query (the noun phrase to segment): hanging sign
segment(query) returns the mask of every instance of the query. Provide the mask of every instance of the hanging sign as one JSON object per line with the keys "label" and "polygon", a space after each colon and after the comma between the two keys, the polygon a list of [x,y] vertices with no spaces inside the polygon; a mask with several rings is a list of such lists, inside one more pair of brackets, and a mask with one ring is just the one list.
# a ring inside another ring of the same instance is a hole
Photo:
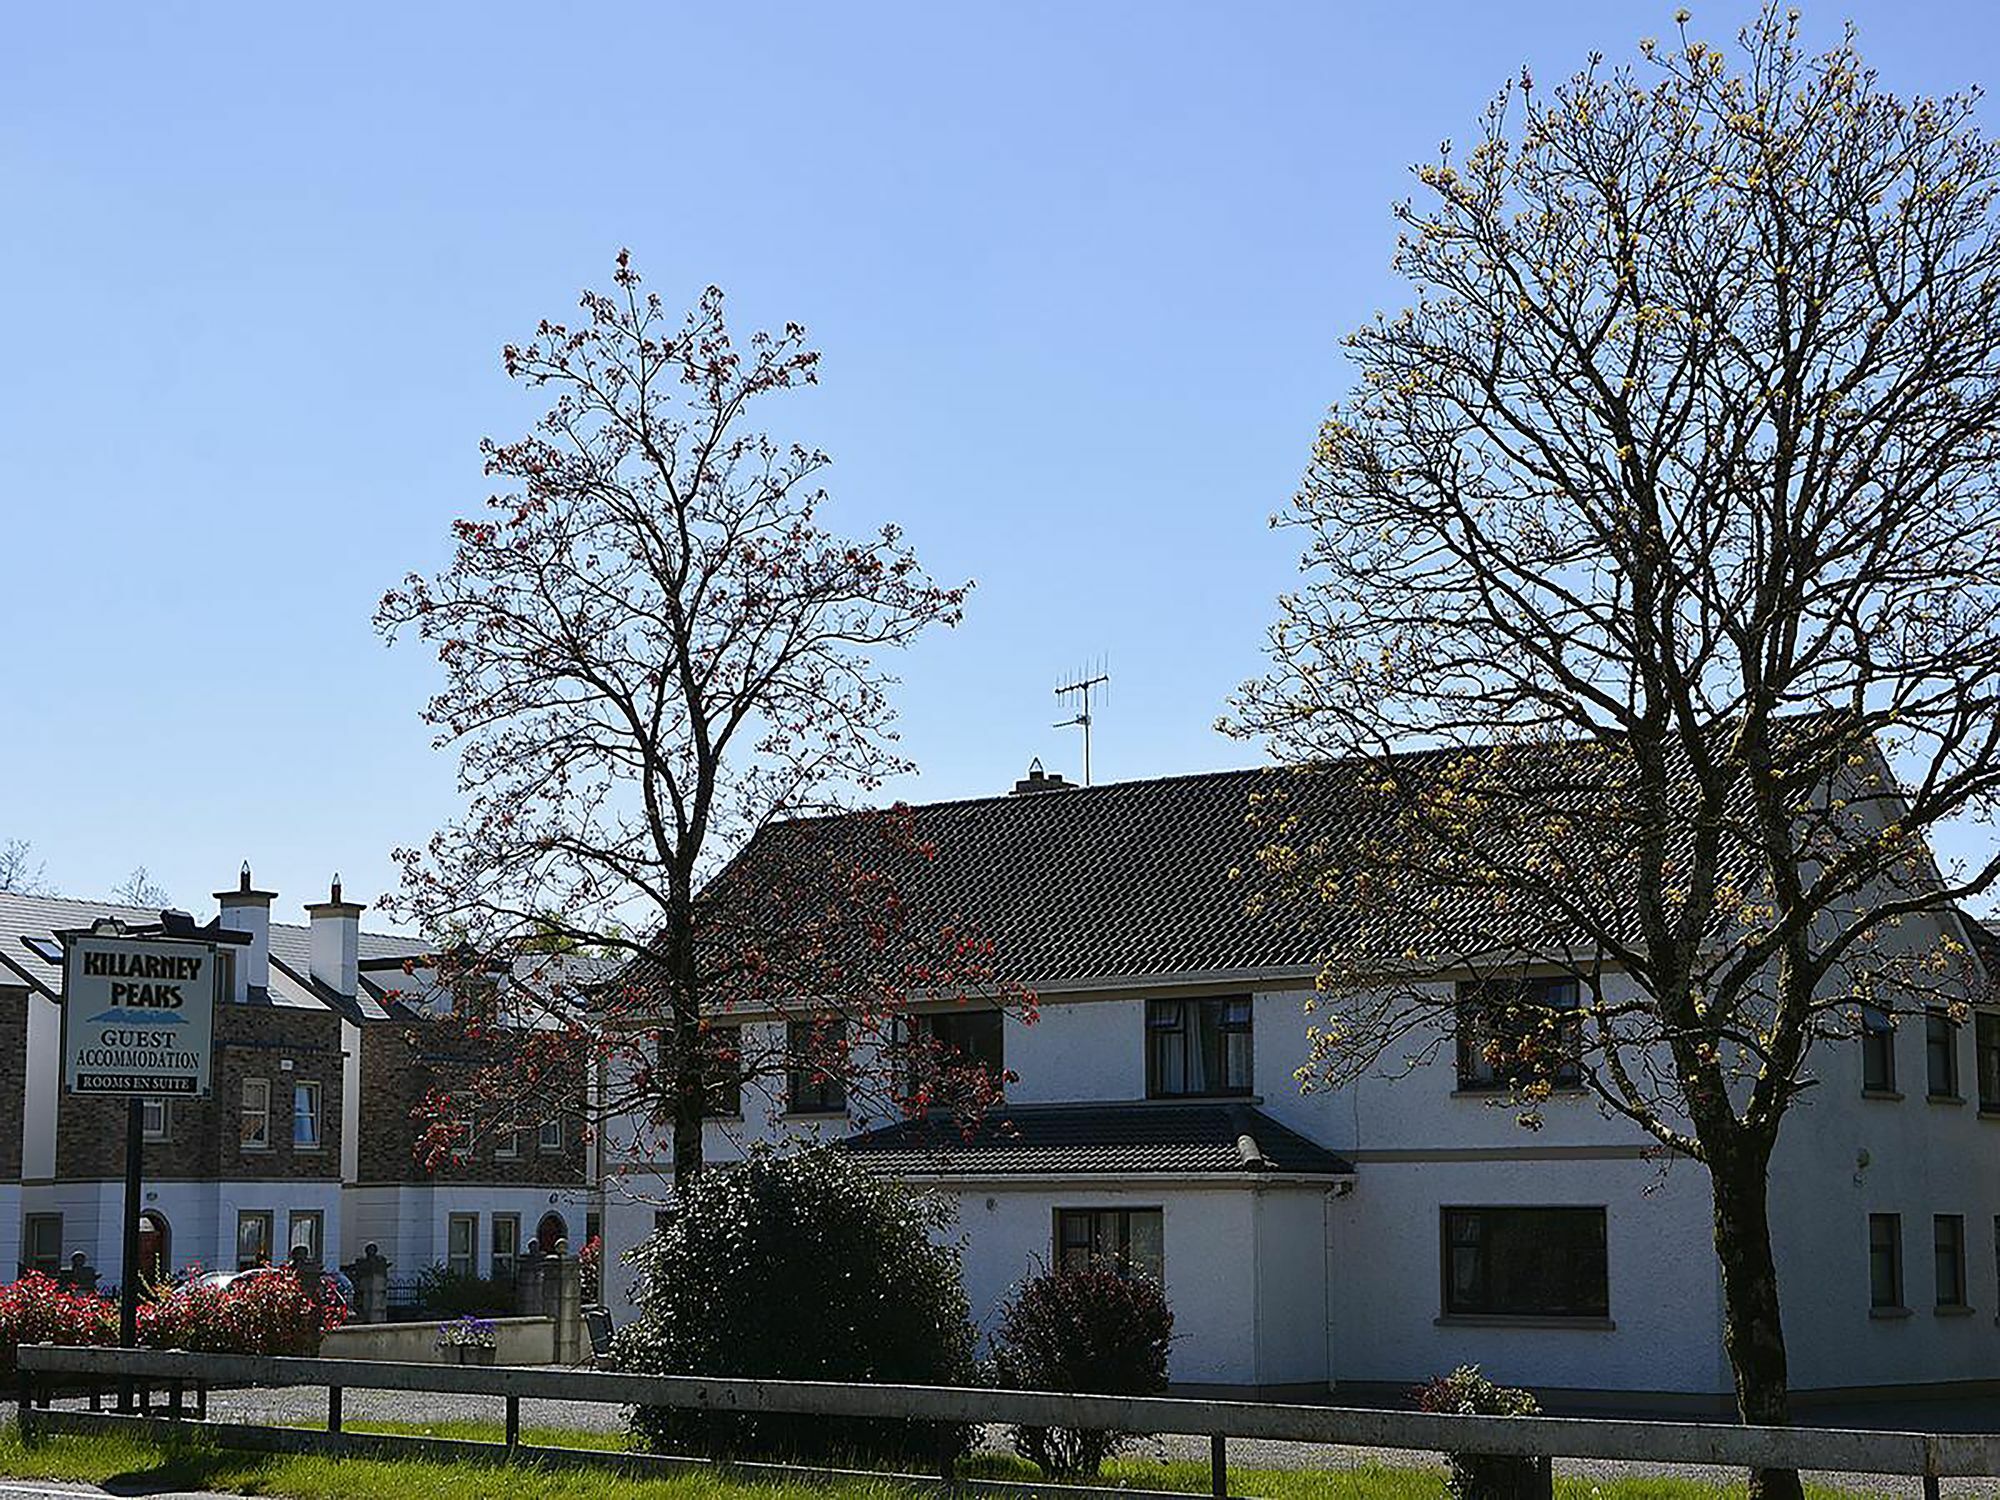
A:
{"label": "hanging sign", "polygon": [[220,966],[215,945],[185,940],[78,934],[68,938],[64,1004],[65,1087],[73,1094],[106,1097],[203,1097],[209,1092],[213,1013]]}

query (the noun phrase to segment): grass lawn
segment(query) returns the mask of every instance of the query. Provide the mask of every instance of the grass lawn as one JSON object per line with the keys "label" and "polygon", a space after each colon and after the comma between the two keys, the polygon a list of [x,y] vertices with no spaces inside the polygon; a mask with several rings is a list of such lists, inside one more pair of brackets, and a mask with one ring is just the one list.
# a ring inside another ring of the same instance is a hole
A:
{"label": "grass lawn", "polygon": [[[374,1500],[382,1495],[421,1494],[427,1500],[487,1500],[497,1489],[492,1468],[478,1464],[238,1453],[195,1443],[160,1447],[122,1435],[50,1436],[25,1446],[11,1422],[0,1427],[0,1476],[91,1482],[139,1480],[155,1488],[209,1489],[300,1500]],[[609,1473],[535,1468],[531,1493],[554,1500],[908,1500],[913,1491],[885,1481],[765,1482],[702,1470],[660,1479],[633,1479]],[[1280,1500],[1438,1500],[1445,1493],[1439,1472],[1363,1465],[1315,1471],[1231,1468],[1231,1492]],[[1694,1500],[1744,1492],[1740,1483],[1727,1491],[1687,1480],[1659,1479],[1600,1482],[1557,1476],[1558,1500]],[[1207,1465],[1120,1458],[1107,1465],[1104,1483],[1207,1494]],[[434,1423],[349,1423],[349,1430],[493,1441],[502,1436],[498,1423],[442,1422]],[[545,1447],[605,1448],[617,1442],[615,1435],[567,1429],[523,1428],[522,1442]],[[1034,1482],[1034,1469],[1015,1458],[987,1455],[964,1465],[967,1475]],[[1818,1500],[1858,1500],[1859,1491],[1812,1489]],[[528,1487],[512,1481],[504,1487],[524,1494]]]}

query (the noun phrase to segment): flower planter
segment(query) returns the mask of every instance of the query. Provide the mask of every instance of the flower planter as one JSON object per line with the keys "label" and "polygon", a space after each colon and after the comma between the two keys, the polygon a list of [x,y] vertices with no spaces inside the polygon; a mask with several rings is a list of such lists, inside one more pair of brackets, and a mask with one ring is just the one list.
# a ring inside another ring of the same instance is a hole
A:
{"label": "flower planter", "polygon": [[489,1346],[456,1345],[441,1347],[439,1352],[445,1362],[463,1365],[493,1366],[496,1361],[496,1349]]}

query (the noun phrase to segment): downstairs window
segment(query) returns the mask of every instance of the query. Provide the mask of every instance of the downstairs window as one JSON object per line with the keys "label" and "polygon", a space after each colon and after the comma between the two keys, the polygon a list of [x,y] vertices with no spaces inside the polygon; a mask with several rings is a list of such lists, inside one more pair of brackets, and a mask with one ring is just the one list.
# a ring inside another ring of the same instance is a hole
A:
{"label": "downstairs window", "polygon": [[1447,1207],[1442,1210],[1443,1266],[1443,1311],[1446,1316],[1602,1319],[1609,1317],[1606,1211],[1602,1208]]}

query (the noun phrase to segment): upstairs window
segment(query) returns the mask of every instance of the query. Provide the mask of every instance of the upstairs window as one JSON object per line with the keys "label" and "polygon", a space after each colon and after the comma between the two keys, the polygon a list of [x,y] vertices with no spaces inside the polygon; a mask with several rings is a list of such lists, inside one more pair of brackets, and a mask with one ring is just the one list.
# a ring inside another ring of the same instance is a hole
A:
{"label": "upstairs window", "polygon": [[1166,1098],[1249,1094],[1252,1090],[1252,1003],[1248,997],[1148,1000],[1146,1013],[1148,1096]]}
{"label": "upstairs window", "polygon": [[788,1066],[787,1111],[800,1114],[845,1113],[846,1104],[845,1082],[837,1070],[845,1037],[845,1022],[825,1024],[795,1021],[787,1024]]}
{"label": "upstairs window", "polygon": [[560,1154],[564,1148],[564,1125],[561,1117],[557,1116],[541,1123],[538,1128],[537,1150],[540,1154]]}
{"label": "upstairs window", "polygon": [[1979,1106],[1982,1111],[2000,1111],[2000,1013],[1982,1011],[1977,1013],[1975,1024],[1975,1049]]}
{"label": "upstairs window", "polygon": [[270,1086],[267,1078],[246,1078],[242,1081],[240,1115],[240,1146],[243,1151],[264,1151],[270,1149]]}
{"label": "upstairs window", "polygon": [[1868,1008],[1863,1011],[1861,1036],[1864,1093],[1893,1094],[1896,1090],[1896,1075],[1894,1049],[1895,1028],[1891,1017],[1880,1009]]}
{"label": "upstairs window", "polygon": [[1958,1027],[1942,1009],[1929,1009],[1925,1015],[1927,1096],[1936,1099],[1957,1099],[1959,1095],[1957,1057]]}
{"label": "upstairs window", "polygon": [[981,1070],[997,1081],[1004,1070],[1004,1044],[1003,1021],[1000,1011],[968,1009],[912,1015],[905,1018],[906,1035],[911,1039],[904,1055],[900,1084],[905,1094],[914,1095],[932,1070]]}
{"label": "upstairs window", "polygon": [[1604,1319],[1609,1315],[1606,1211],[1602,1208],[1449,1207],[1442,1210],[1444,1254],[1443,1312],[1446,1316]]}
{"label": "upstairs window", "polygon": [[1555,1087],[1576,1087],[1580,1082],[1581,1023],[1578,982],[1569,978],[1542,978],[1513,981],[1480,981],[1460,985],[1456,1003],[1457,1088],[1466,1092],[1504,1091],[1543,1081]]}
{"label": "upstairs window", "polygon": [[142,1139],[147,1142],[163,1142],[171,1139],[169,1105],[165,1099],[147,1099],[142,1101]]}
{"label": "upstairs window", "polygon": [[321,1086],[315,1082],[301,1082],[294,1085],[293,1145],[296,1150],[315,1151],[322,1146]]}

